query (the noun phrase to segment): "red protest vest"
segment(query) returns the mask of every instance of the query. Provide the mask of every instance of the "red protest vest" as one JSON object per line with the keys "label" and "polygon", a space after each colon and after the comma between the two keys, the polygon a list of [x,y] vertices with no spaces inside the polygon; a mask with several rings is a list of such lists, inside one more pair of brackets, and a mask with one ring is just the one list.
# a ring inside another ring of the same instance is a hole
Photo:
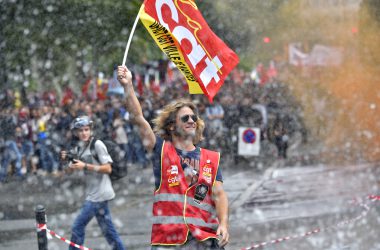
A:
{"label": "red protest vest", "polygon": [[[212,198],[212,188],[215,181],[216,175],[218,169],[220,156],[218,152],[211,151],[201,148],[200,161],[200,165],[198,181],[190,187],[186,181],[184,172],[181,165],[180,158],[171,142],[164,141],[161,157],[161,176],[160,187],[155,191],[153,207],[153,220],[151,242],[152,245],[180,245],[186,243],[189,231],[197,240],[202,241],[211,238],[216,238],[216,231],[219,224],[216,214],[215,204]],[[196,193],[196,188],[206,193],[205,197],[201,202]]]}

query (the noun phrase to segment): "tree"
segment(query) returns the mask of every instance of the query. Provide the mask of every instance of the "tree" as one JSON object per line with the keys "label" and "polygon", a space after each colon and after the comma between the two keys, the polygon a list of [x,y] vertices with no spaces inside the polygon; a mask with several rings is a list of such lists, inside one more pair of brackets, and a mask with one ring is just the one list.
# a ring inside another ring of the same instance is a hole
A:
{"label": "tree", "polygon": [[[59,86],[64,81],[71,81],[82,84],[86,75],[100,71],[111,72],[114,64],[121,63],[124,51],[130,30],[140,7],[141,0],[123,1],[97,0],[92,1],[86,0],[72,0],[56,1],[52,0],[40,1],[34,1],[24,0],[16,1],[4,0],[2,4],[2,10],[0,32],[1,37],[0,50],[1,67],[0,76],[3,88],[15,87],[26,81],[31,83],[38,82],[45,82],[38,86],[44,88],[51,88],[51,83]],[[150,43],[149,34],[142,29],[137,29],[134,38],[135,46],[131,47],[129,60],[138,63],[147,57],[156,57],[160,55]]]}

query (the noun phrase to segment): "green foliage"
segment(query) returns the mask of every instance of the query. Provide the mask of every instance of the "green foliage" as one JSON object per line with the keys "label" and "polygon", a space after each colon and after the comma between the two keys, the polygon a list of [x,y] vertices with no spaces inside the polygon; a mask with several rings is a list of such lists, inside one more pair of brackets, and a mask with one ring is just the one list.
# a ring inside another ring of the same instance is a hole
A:
{"label": "green foliage", "polygon": [[[64,78],[81,82],[87,74],[102,71],[108,74],[112,73],[113,64],[121,64],[129,34],[141,4],[140,0],[123,1],[97,0],[93,1],[79,0],[71,0],[55,1],[51,0],[37,1],[24,0],[16,1],[6,0],[0,2],[5,13],[1,15],[1,28],[0,33],[4,40],[0,46],[1,63],[0,80],[8,83],[6,87],[16,86],[25,80],[32,81],[38,79],[44,82],[53,80],[61,82]],[[134,35],[134,43],[129,52],[129,60],[139,64],[144,57],[155,55],[152,51],[156,49],[149,39],[149,35],[141,26]],[[45,85],[41,87],[50,88]],[[22,77],[12,77],[17,75]]]}
{"label": "green foliage", "polygon": [[[1,16],[1,28],[0,33],[4,40],[0,46],[0,80],[9,84],[3,87],[17,86],[26,80],[30,82],[40,81],[45,82],[54,81],[60,83],[71,81],[82,83],[86,75],[100,71],[110,74],[114,64],[121,63],[130,31],[141,4],[141,0],[122,1],[100,0],[64,0],[60,1],[50,0],[21,0],[17,1],[7,0],[0,1],[1,7],[4,12]],[[256,0],[224,1],[201,1],[197,2],[199,9],[216,34],[238,53],[241,60],[240,67],[250,69],[254,63],[272,58],[281,41],[274,34],[280,24],[286,25],[278,14],[287,1],[277,0],[260,1]],[[129,52],[128,61],[138,63],[159,58],[163,56],[141,23],[139,23]],[[264,36],[272,37],[272,41],[269,45],[261,42]],[[40,87],[49,88],[50,85],[40,85]]]}

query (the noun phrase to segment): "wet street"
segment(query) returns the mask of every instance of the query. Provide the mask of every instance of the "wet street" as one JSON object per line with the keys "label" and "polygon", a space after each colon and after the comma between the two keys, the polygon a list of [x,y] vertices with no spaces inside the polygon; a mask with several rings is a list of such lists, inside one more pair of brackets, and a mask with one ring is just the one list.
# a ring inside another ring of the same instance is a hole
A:
{"label": "wet street", "polygon": [[[283,161],[276,161],[260,171],[251,167],[239,166],[235,169],[224,167],[225,180],[224,185],[230,199],[230,229],[231,239],[227,249],[356,249],[371,250],[380,248],[378,237],[380,233],[379,224],[380,201],[371,201],[366,197],[371,194],[379,195],[379,164],[360,164],[348,166],[333,166],[319,165],[290,167]],[[81,196],[83,189],[79,177],[64,177],[60,179],[53,179],[34,176],[23,182],[11,182],[0,186],[2,195],[1,204],[0,239],[0,249],[8,250],[37,249],[35,222],[33,209],[38,204],[42,204],[47,208],[47,227],[62,237],[70,238],[70,227],[81,204]],[[153,181],[150,169],[136,169],[131,169],[128,177],[116,184],[117,197],[111,204],[113,219],[123,240],[129,249],[149,249]],[[88,225],[85,246],[94,249],[110,249],[103,237],[95,220]],[[53,237],[49,242],[49,250],[67,249],[66,243]],[[276,243],[270,242],[277,239]]]}
{"label": "wet street", "polygon": [[[380,201],[371,201],[367,198],[367,194],[378,194],[378,175],[379,169],[376,165],[364,164],[352,166],[336,166],[332,167],[322,166],[297,167],[289,168],[278,168],[273,171],[269,178],[265,179],[261,185],[247,195],[247,199],[234,209],[231,216],[231,230],[234,239],[231,245],[231,249],[241,249],[241,245],[247,248],[263,243],[267,243],[265,249],[380,249],[379,232],[379,223]],[[281,242],[271,243],[273,239]]]}

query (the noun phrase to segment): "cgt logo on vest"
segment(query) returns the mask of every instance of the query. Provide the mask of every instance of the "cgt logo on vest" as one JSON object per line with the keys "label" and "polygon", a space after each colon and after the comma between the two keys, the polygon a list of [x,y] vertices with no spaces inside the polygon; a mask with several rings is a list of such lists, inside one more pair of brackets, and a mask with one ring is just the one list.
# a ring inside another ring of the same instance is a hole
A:
{"label": "cgt logo on vest", "polygon": [[170,187],[174,186],[178,186],[179,184],[179,179],[177,174],[176,176],[170,177],[169,176],[168,182]]}
{"label": "cgt logo on vest", "polygon": [[206,182],[210,184],[211,182],[211,169],[210,167],[206,167],[206,165],[203,169],[203,176],[206,181]]}
{"label": "cgt logo on vest", "polygon": [[174,165],[172,165],[170,170],[168,170],[169,175],[168,179],[169,187],[178,186],[179,184],[178,170],[178,166]]}
{"label": "cgt logo on vest", "polygon": [[203,176],[206,181],[206,182],[210,184],[211,182],[212,170],[210,164],[210,160],[207,160],[207,162],[205,166],[203,166],[202,170]]}

